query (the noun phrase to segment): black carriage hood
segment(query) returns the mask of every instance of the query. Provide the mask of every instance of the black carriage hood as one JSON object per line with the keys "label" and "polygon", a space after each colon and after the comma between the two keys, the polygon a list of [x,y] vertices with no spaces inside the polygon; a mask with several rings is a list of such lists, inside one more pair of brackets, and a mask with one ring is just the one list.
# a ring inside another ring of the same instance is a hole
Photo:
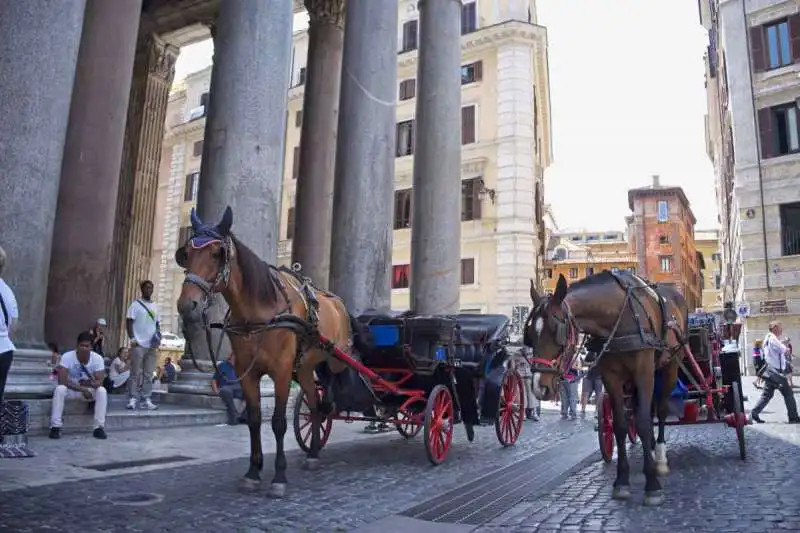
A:
{"label": "black carriage hood", "polygon": [[487,343],[491,343],[508,337],[511,323],[511,319],[507,316],[498,314],[490,315],[466,314],[459,314],[450,316],[457,321],[457,337],[460,337],[460,342],[474,344]]}

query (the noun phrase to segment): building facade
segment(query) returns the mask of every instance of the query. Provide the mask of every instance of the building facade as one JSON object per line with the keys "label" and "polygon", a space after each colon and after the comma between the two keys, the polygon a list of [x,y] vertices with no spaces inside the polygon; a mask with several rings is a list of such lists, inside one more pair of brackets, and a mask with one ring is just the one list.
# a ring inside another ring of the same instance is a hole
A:
{"label": "building facade", "polygon": [[662,186],[658,176],[654,176],[650,186],[629,190],[628,195],[629,207],[633,213],[628,219],[628,232],[632,251],[636,256],[641,276],[655,283],[672,285],[683,294],[691,311],[701,306],[702,300],[701,284],[703,265],[703,258],[697,254],[694,232],[696,220],[683,190],[679,187]]}
{"label": "building facade", "polygon": [[[463,312],[525,314],[520,308],[529,305],[529,280],[541,273],[545,240],[543,172],[552,159],[546,29],[536,25],[532,3],[498,0],[463,3],[461,16],[460,143],[460,181],[446,193],[458,200],[460,229],[459,310]],[[159,206],[164,208],[152,266],[152,276],[158,279],[158,298],[168,327],[179,330],[178,317],[171,306],[180,290],[183,274],[171,258],[175,247],[187,237],[190,210],[196,203],[202,161],[207,101],[212,72],[210,68],[191,74],[172,93],[164,146]],[[414,1],[399,2],[397,37],[397,80],[394,97],[393,200],[381,208],[391,214],[391,308],[399,311],[411,309],[413,212],[412,206],[415,160],[415,150],[419,148],[419,129],[415,119],[418,109],[419,12]],[[302,254],[295,249],[303,221],[299,212],[298,185],[302,182],[303,168],[302,139],[306,121],[309,30],[294,33],[288,96],[277,264],[289,265],[298,260],[321,287],[327,285],[325,269],[310,268],[303,260],[321,261],[308,246]],[[342,244],[334,238],[329,246],[333,249]]]}
{"label": "building facade", "polygon": [[697,252],[703,259],[702,264],[706,267],[702,270],[701,283],[702,296],[701,307],[708,312],[722,312],[724,303],[721,291],[722,265],[721,250],[719,238],[720,233],[719,229],[705,230],[697,229],[695,233],[695,243]]}
{"label": "building facade", "polygon": [[798,105],[800,90],[800,5],[794,0],[703,0],[700,4],[701,23],[710,32],[706,79],[709,97],[708,138],[709,155],[715,167],[720,216],[722,253],[721,284],[724,300],[734,302],[743,317],[743,337],[748,344],[763,337],[771,320],[781,319],[787,336],[800,335],[800,111]]}
{"label": "building facade", "polygon": [[559,275],[563,275],[569,284],[605,270],[613,271],[624,270],[637,273],[638,259],[631,251],[625,233],[620,231],[586,232],[565,232],[552,234],[547,246],[542,287],[546,293],[551,293],[555,288]]}

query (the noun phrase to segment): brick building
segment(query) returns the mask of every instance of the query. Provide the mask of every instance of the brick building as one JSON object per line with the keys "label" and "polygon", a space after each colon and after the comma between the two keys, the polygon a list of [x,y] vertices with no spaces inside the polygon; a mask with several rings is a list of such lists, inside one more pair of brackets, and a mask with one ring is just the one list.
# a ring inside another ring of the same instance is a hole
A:
{"label": "brick building", "polygon": [[639,264],[639,274],[652,282],[674,285],[686,298],[690,311],[702,306],[702,290],[701,285],[702,271],[705,267],[702,255],[697,252],[694,234],[696,220],[684,191],[679,187],[661,186],[658,176],[654,176],[651,186],[628,190],[629,209],[634,213],[627,218],[630,244]]}

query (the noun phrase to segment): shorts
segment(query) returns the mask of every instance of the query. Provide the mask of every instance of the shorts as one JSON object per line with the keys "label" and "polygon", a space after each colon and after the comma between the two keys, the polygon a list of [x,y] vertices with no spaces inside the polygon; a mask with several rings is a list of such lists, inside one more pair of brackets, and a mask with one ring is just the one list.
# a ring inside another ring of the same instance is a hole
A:
{"label": "shorts", "polygon": [[595,396],[599,397],[603,390],[603,386],[602,379],[598,377],[594,378],[587,378],[589,377],[583,379],[582,386],[582,394],[584,394],[589,398],[594,391]]}
{"label": "shorts", "polygon": [[753,358],[753,362],[756,372],[760,372],[764,365],[764,361],[763,357],[759,356],[757,356]]}

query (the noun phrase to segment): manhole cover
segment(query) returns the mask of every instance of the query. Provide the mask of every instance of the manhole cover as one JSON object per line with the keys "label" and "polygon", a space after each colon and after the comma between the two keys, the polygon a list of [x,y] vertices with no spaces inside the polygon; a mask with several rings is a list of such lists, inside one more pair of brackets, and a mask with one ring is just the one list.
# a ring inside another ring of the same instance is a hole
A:
{"label": "manhole cover", "polygon": [[110,496],[107,498],[110,502],[118,505],[137,506],[147,506],[162,502],[164,499],[164,495],[153,493],[129,493],[120,495]]}

